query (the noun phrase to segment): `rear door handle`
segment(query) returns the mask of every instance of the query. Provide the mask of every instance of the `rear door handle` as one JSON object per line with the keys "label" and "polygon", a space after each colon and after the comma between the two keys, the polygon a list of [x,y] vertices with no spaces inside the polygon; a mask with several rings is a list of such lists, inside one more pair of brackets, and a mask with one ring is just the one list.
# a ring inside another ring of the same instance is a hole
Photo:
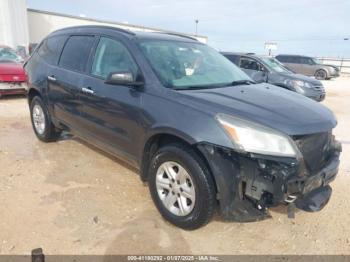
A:
{"label": "rear door handle", "polygon": [[91,87],[86,87],[88,88],[84,87],[80,90],[84,93],[90,94],[94,94],[94,90],[91,89]]}
{"label": "rear door handle", "polygon": [[56,81],[56,78],[53,76],[48,76],[47,79],[51,81]]}

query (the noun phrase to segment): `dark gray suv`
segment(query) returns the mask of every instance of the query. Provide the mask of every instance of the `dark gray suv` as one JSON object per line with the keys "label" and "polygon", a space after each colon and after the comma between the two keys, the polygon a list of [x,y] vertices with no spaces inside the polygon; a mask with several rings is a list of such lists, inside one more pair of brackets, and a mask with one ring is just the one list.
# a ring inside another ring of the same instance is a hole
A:
{"label": "dark gray suv", "polygon": [[[111,27],[88,26],[63,29],[52,33],[42,41],[25,65],[28,76],[29,93],[28,98],[33,129],[39,140],[46,142],[55,141],[63,130],[68,131],[109,153],[116,155],[139,170],[142,181],[148,182],[151,195],[156,206],[165,219],[178,226],[187,229],[194,229],[208,223],[217,209],[224,219],[239,221],[255,221],[268,217],[268,207],[284,204],[294,205],[306,211],[319,211],[328,201],[331,194],[330,182],[337,176],[341,146],[331,133],[337,122],[332,112],[325,107],[305,97],[266,83],[256,84],[242,71],[215,50],[189,37],[158,33],[135,33]],[[116,203],[115,210],[123,212]]]}
{"label": "dark gray suv", "polygon": [[322,101],[325,99],[326,93],[324,88],[321,82],[317,80],[300,74],[296,74],[288,69],[273,57],[265,56],[261,56],[249,53],[247,54],[227,52],[222,52],[223,55],[238,66],[256,82],[259,83],[266,82],[298,93],[317,101]]}

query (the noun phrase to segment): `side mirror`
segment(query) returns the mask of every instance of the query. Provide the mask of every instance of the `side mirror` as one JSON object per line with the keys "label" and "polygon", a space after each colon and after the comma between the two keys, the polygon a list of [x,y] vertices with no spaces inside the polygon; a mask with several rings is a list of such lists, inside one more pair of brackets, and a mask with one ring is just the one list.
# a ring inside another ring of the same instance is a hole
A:
{"label": "side mirror", "polygon": [[105,83],[113,85],[117,85],[132,86],[138,87],[144,85],[144,82],[142,81],[136,81],[134,76],[133,76],[132,72],[126,71],[121,71],[117,72],[112,72],[108,75],[106,81],[105,79]]}

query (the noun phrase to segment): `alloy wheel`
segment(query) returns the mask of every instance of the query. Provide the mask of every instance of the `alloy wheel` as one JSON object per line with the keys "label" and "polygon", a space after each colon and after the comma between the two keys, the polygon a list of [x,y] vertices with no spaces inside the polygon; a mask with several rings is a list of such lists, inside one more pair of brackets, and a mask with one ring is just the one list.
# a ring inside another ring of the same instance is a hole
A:
{"label": "alloy wheel", "polygon": [[179,216],[185,216],[191,213],[194,207],[196,198],[195,195],[195,189],[194,184],[191,177],[184,167],[179,164],[175,162],[167,161],[160,165],[157,171],[156,176],[156,184],[158,195],[163,204],[166,208],[169,211],[173,214]]}
{"label": "alloy wheel", "polygon": [[32,113],[33,121],[35,129],[41,136],[45,131],[46,124],[44,112],[42,108],[39,104],[35,104],[33,108]]}

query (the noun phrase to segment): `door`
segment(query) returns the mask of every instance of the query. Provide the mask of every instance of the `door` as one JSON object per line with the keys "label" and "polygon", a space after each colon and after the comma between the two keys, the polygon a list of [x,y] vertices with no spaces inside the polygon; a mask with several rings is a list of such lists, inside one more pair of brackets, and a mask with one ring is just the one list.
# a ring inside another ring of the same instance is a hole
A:
{"label": "door", "polygon": [[302,74],[309,76],[313,76],[315,72],[315,64],[313,60],[311,58],[307,57],[301,57],[302,69]]}
{"label": "door", "polygon": [[266,82],[267,78],[267,69],[260,63],[254,59],[246,57],[241,57],[239,65],[241,69],[251,77],[255,82],[259,83]]}
{"label": "door", "polygon": [[106,37],[101,37],[97,46],[96,51],[91,63],[91,68],[90,75],[85,77],[82,84],[82,89],[80,93],[80,101],[82,102],[81,113],[83,120],[85,129],[89,134],[89,136],[96,138],[97,142],[113,153],[126,157],[126,160],[130,160],[135,161],[137,153],[136,145],[141,136],[142,128],[139,124],[141,112],[141,101],[142,91],[133,87],[118,85],[105,84],[105,81],[108,75],[113,72],[127,71],[132,73],[135,79],[140,73],[138,66],[128,50],[120,41]]}
{"label": "door", "polygon": [[81,36],[70,36],[64,46],[58,65],[51,69],[48,75],[48,91],[50,103],[54,107],[52,108],[54,116],[65,124],[69,126],[75,127],[79,126],[80,116],[79,107],[80,105],[79,96],[78,96],[88,60],[90,54],[95,40],[94,36]]}
{"label": "door", "polygon": [[288,56],[290,57],[285,57],[286,62],[283,62],[283,63],[287,68],[296,73],[301,73],[303,69],[302,68],[301,60],[300,57],[296,56]]}

